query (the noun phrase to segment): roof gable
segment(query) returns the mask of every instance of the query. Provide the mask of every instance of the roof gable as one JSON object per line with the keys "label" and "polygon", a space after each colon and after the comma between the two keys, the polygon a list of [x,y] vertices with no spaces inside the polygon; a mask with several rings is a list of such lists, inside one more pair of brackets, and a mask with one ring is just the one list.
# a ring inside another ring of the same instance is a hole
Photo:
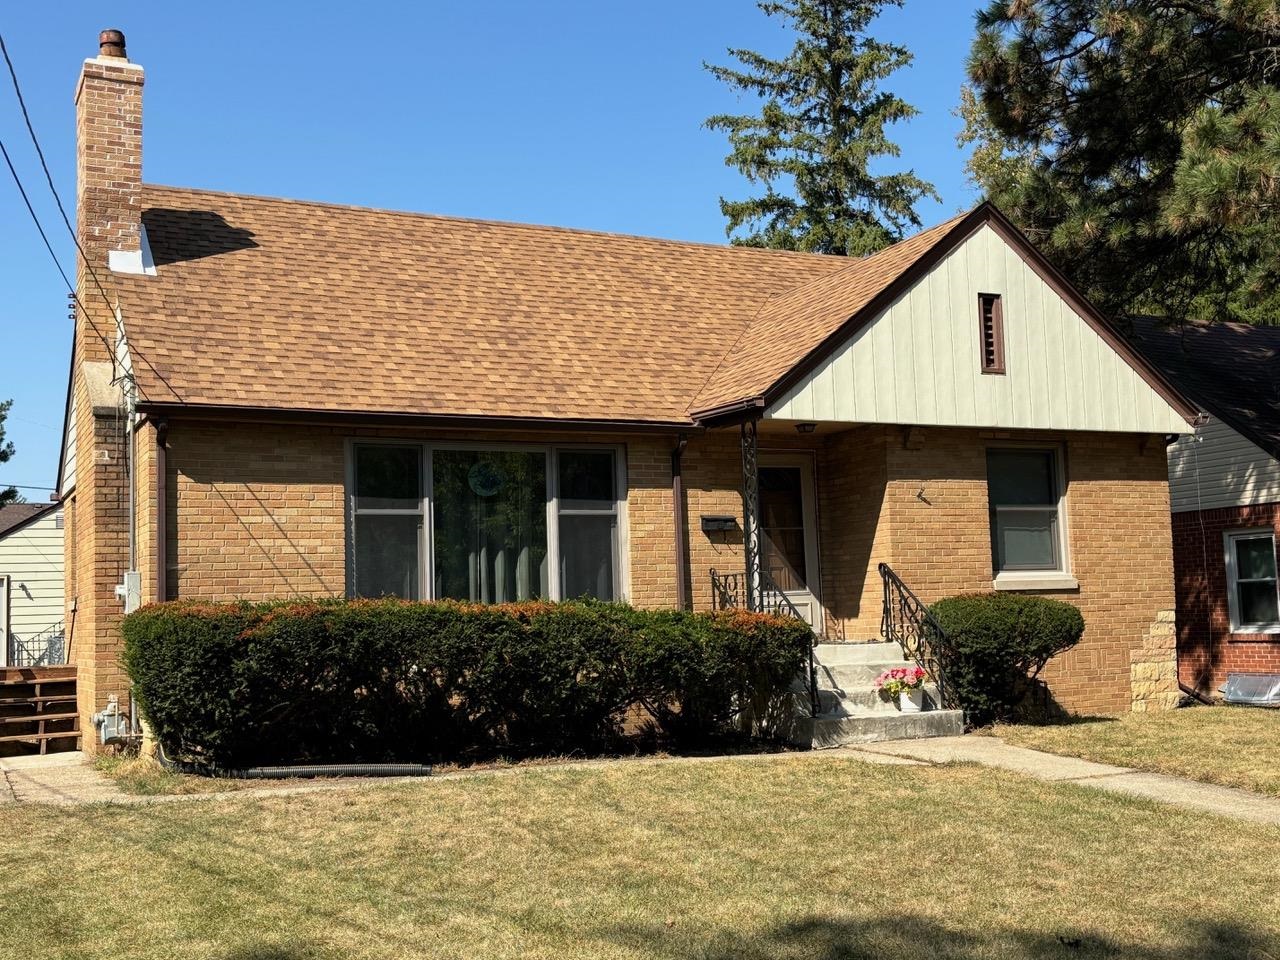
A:
{"label": "roof gable", "polygon": [[[829,346],[818,363],[771,398],[764,416],[784,419],[890,423],[991,428],[1170,433],[1188,432],[1190,411],[1185,402],[1082,301],[1043,272],[1001,225],[987,219],[961,235],[936,262],[912,275],[910,285],[856,329]],[[983,371],[979,294],[999,295],[1003,320],[1003,370]]]}

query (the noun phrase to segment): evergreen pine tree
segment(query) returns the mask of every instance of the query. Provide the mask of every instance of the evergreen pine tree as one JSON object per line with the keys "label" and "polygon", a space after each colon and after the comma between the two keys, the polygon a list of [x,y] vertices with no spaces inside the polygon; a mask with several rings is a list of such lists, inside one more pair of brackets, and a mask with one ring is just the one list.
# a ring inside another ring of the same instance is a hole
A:
{"label": "evergreen pine tree", "polygon": [[782,17],[796,32],[795,46],[784,58],[775,60],[745,49],[729,49],[739,67],[704,65],[717,79],[763,100],[759,114],[718,114],[707,119],[706,126],[727,133],[732,150],[725,163],[738,169],[751,183],[764,185],[764,194],[743,200],[720,199],[721,209],[728,220],[726,234],[737,244],[858,256],[874,252],[902,238],[907,229],[921,226],[914,207],[924,197],[937,198],[933,186],[908,171],[875,175],[869,169],[876,157],[899,157],[899,147],[886,136],[886,126],[913,117],[918,111],[900,98],[880,88],[881,82],[913,59],[903,46],[881,42],[867,35],[868,25],[885,5],[901,6],[902,0],[762,0],[757,5],[766,15]]}
{"label": "evergreen pine tree", "polygon": [[1114,314],[1153,312],[1173,317],[1280,322],[1280,13],[1275,0],[992,0],[980,15],[968,69],[974,95],[960,108],[969,125],[962,138],[977,145],[968,169],[992,200],[1029,232],[1102,308]]}
{"label": "evergreen pine tree", "polygon": [[[8,462],[16,451],[13,444],[5,440],[5,433],[4,426],[12,401],[0,402],[0,465]],[[19,501],[19,497],[17,489],[13,487],[0,487],[0,506]]]}

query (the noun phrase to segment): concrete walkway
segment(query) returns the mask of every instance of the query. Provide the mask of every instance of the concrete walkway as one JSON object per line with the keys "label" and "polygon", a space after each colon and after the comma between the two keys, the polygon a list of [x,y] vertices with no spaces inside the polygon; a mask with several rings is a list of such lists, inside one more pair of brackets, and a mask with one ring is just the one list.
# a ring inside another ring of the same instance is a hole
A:
{"label": "concrete walkway", "polygon": [[0,804],[19,802],[70,804],[125,800],[129,797],[121,791],[112,780],[95,769],[80,751],[61,753],[0,758]]}
{"label": "concrete walkway", "polygon": [[932,763],[967,762],[1009,770],[1044,781],[1070,783],[1103,791],[1141,797],[1190,809],[1258,823],[1280,825],[1280,800],[1238,789],[1052,754],[1010,745],[995,736],[967,736],[905,741],[894,741],[863,745],[860,749],[871,753]]}

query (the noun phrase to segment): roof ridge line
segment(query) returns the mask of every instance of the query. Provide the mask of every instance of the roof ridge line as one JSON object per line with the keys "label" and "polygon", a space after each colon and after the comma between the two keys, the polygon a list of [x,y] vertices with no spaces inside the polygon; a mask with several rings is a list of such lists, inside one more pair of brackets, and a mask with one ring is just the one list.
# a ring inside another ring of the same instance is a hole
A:
{"label": "roof ridge line", "polygon": [[567,226],[396,209],[330,201],[285,197],[154,183],[143,183],[143,190],[155,189],[320,208],[485,226],[512,228],[533,231],[640,241],[682,247],[704,248],[718,251],[782,259],[812,260],[817,259],[844,259],[839,255],[787,250],[671,238]]}

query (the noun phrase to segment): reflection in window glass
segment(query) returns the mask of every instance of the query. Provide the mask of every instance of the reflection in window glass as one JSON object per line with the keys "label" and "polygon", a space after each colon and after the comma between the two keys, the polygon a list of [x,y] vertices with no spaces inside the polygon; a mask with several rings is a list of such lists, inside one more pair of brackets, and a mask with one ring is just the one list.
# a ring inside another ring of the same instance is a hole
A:
{"label": "reflection in window glass", "polygon": [[987,456],[988,495],[995,571],[1051,571],[1063,568],[1059,528],[1059,496],[1057,480],[1056,453],[1050,450],[989,450]]}
{"label": "reflection in window glass", "polygon": [[436,597],[496,603],[547,597],[546,458],[545,452],[456,450],[438,449],[432,453],[432,491],[434,526],[433,560]]}

